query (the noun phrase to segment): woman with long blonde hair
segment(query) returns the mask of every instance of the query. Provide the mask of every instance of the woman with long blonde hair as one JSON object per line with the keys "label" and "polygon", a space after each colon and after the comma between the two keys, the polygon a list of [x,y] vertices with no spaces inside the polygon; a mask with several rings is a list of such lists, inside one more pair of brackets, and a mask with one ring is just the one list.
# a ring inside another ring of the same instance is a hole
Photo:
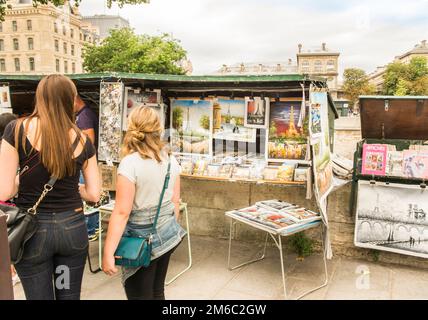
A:
{"label": "woman with long blonde hair", "polygon": [[106,274],[113,275],[119,271],[116,267],[114,254],[123,234],[144,237],[150,235],[163,187],[166,174],[170,164],[170,182],[163,198],[155,234],[153,234],[151,262],[149,266],[136,268],[122,267],[122,280],[128,300],[155,299],[165,300],[164,285],[170,257],[185,235],[185,232],[178,223],[180,191],[180,168],[178,162],[169,152],[166,143],[162,141],[163,128],[158,114],[153,108],[140,106],[133,110],[130,115],[128,129],[124,139],[123,156],[118,172],[115,206],[110,221],[104,250],[103,269]]}
{"label": "woman with long blonde hair", "polygon": [[[30,116],[10,123],[5,130],[0,155],[0,175],[2,179],[0,186],[0,200],[5,201],[12,198],[17,194],[16,203],[21,209],[28,210],[35,205],[48,182],[53,183],[53,187],[38,205],[36,217],[37,221],[37,232],[25,243],[23,257],[15,266],[22,283],[27,299],[50,300],[80,299],[81,283],[88,250],[88,240],[83,212],[83,200],[98,202],[100,194],[100,185],[95,150],[89,139],[82,134],[75,124],[74,103],[77,93],[74,83],[67,77],[60,75],[48,75],[40,81],[37,88],[35,110]],[[81,169],[87,183],[79,188],[78,182]],[[15,176],[19,168],[19,175]]]}

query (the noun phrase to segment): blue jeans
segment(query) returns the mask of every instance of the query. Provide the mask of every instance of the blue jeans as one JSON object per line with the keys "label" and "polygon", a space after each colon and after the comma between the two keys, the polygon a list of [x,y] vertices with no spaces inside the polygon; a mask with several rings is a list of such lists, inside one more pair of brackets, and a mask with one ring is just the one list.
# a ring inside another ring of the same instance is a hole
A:
{"label": "blue jeans", "polygon": [[57,213],[37,213],[38,229],[35,235],[26,243],[22,260],[15,267],[22,283],[27,300],[79,300],[80,296],[82,279],[88,251],[88,240],[83,212],[68,211]]}
{"label": "blue jeans", "polygon": [[[93,236],[98,228],[99,228],[99,213],[98,213],[85,217],[86,224],[87,226],[87,230],[88,236]],[[84,184],[85,182],[82,172],[80,172],[79,184]]]}

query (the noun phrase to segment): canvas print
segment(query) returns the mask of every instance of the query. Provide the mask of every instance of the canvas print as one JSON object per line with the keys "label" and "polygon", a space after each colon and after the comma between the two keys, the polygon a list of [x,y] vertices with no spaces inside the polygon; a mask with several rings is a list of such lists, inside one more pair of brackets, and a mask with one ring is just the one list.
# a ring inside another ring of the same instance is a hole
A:
{"label": "canvas print", "polygon": [[411,178],[428,179],[428,151],[423,152],[422,150],[421,152],[410,150],[405,150],[403,157],[403,172],[405,177]]}
{"label": "canvas print", "polygon": [[318,137],[322,135],[321,113],[321,101],[318,101],[319,98],[322,98],[322,96],[314,94],[311,94],[309,122],[309,126],[310,134],[312,138]]}
{"label": "canvas print", "polygon": [[188,154],[211,155],[212,153],[212,122],[213,118],[212,105],[212,101],[206,100],[172,100],[171,107],[171,124],[172,128],[171,137],[171,141],[172,153]]}
{"label": "canvas print", "polygon": [[363,147],[362,172],[362,174],[367,175],[373,175],[384,176],[386,172],[387,156],[387,146],[380,144],[364,144]]}
{"label": "canvas print", "polygon": [[322,142],[322,139],[316,142],[312,147],[314,159],[314,164],[315,190],[317,191],[317,195],[320,200],[326,197],[331,190],[333,185],[333,174],[331,156],[330,150],[329,146]]}
{"label": "canvas print", "polygon": [[388,151],[387,154],[387,159],[386,174],[390,176],[402,177],[404,176],[403,169],[403,151]]}
{"label": "canvas print", "polygon": [[142,91],[138,89],[128,88],[127,87],[125,91],[125,106],[123,114],[123,131],[126,131],[128,127],[128,118],[131,112],[137,107],[144,105],[149,106],[154,109],[158,112],[161,118],[161,123],[164,124],[164,108],[162,103],[160,103],[160,90],[146,91]]}
{"label": "canvas print", "polygon": [[218,99],[213,105],[214,119],[213,123],[214,131],[214,139],[246,142],[250,142],[254,143],[256,140],[256,129],[252,128],[248,128],[244,126],[245,106],[245,100]]}
{"label": "canvas print", "polygon": [[269,119],[268,120],[270,102],[269,98],[254,97],[253,99],[249,98],[245,98],[245,116],[244,123],[245,127],[254,128],[267,128]]}
{"label": "canvas print", "polygon": [[287,102],[276,102],[271,104],[269,120],[270,121],[269,130],[267,137],[266,157],[268,161],[273,161],[296,160],[298,161],[307,159],[308,153],[307,147],[308,127],[308,120],[305,120],[301,127],[299,124],[300,113],[302,109],[301,101],[289,101]]}
{"label": "canvas print", "polygon": [[100,111],[99,122],[100,126],[99,131],[99,143],[98,152],[99,160],[105,161],[120,162],[120,155],[122,139],[122,123],[123,95],[124,87],[122,82],[102,82],[100,85]]}
{"label": "canvas print", "polygon": [[0,108],[11,108],[11,103],[9,86],[0,86]]}
{"label": "canvas print", "polygon": [[417,185],[390,184],[377,183],[371,186],[369,181],[359,181],[354,245],[366,248],[388,251],[409,255],[428,258],[428,222],[427,217],[428,209],[427,192],[422,189]]}

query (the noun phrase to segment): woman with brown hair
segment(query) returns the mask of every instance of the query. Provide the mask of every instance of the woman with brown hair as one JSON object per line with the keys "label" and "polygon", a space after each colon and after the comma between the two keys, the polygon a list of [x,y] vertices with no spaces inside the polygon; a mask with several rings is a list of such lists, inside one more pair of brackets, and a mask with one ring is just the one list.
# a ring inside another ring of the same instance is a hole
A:
{"label": "woman with brown hair", "polygon": [[[100,184],[94,147],[75,125],[74,102],[77,92],[75,85],[69,78],[59,75],[50,75],[43,78],[38,85],[36,92],[36,103],[34,112],[30,116],[10,123],[5,130],[0,155],[0,175],[2,179],[0,186],[0,200],[8,200],[18,193],[16,204],[21,208],[27,210],[35,205],[46,185],[53,177],[57,182],[39,205],[37,211],[38,228],[36,234],[25,244],[23,257],[15,266],[22,283],[27,299],[55,299],[60,300],[80,298],[81,284],[88,248],[88,240],[83,212],[82,198],[87,201],[98,202],[100,193]],[[86,184],[80,187],[78,183],[80,170],[83,170]],[[16,178],[18,168],[20,172]]]}
{"label": "woman with brown hair", "polygon": [[123,158],[118,169],[118,173],[115,206],[110,221],[104,250],[103,269],[106,274],[111,275],[117,273],[114,254],[117,248],[122,235],[146,237],[151,233],[164,183],[165,176],[170,165],[170,183],[166,189],[156,227],[156,231],[153,235],[151,263],[148,267],[122,267],[122,280],[128,300],[157,299],[164,300],[164,285],[170,257],[185,235],[185,232],[178,223],[180,191],[180,168],[176,159],[171,155],[162,139],[163,130],[158,113],[151,108],[139,106],[130,113],[128,130],[124,139]]}

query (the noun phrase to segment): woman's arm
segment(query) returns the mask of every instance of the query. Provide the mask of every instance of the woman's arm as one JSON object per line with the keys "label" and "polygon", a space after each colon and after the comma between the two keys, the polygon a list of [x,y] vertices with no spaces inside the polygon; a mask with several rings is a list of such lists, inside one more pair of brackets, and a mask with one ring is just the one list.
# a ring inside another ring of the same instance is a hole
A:
{"label": "woman's arm", "polygon": [[121,175],[118,175],[117,181],[115,206],[110,219],[105,243],[103,259],[103,270],[106,274],[111,275],[115,274],[118,270],[115,266],[115,261],[114,254],[124,232],[128,219],[131,212],[135,195],[135,184],[125,177]]}
{"label": "woman's arm", "polygon": [[174,205],[175,209],[175,215],[177,220],[179,219],[180,213],[180,208],[179,210],[180,202],[180,176],[178,176],[175,182],[173,193],[172,201]]}
{"label": "woman's arm", "polygon": [[0,201],[6,201],[14,197],[18,191],[18,185],[19,179],[16,179],[19,165],[19,156],[15,148],[3,139],[1,144],[0,155],[0,176],[2,181],[0,184]]}
{"label": "woman's arm", "polygon": [[83,200],[90,202],[98,202],[100,198],[101,190],[101,186],[98,168],[96,156],[92,156],[83,167],[83,173],[85,184],[79,186],[79,191],[81,196]]}

